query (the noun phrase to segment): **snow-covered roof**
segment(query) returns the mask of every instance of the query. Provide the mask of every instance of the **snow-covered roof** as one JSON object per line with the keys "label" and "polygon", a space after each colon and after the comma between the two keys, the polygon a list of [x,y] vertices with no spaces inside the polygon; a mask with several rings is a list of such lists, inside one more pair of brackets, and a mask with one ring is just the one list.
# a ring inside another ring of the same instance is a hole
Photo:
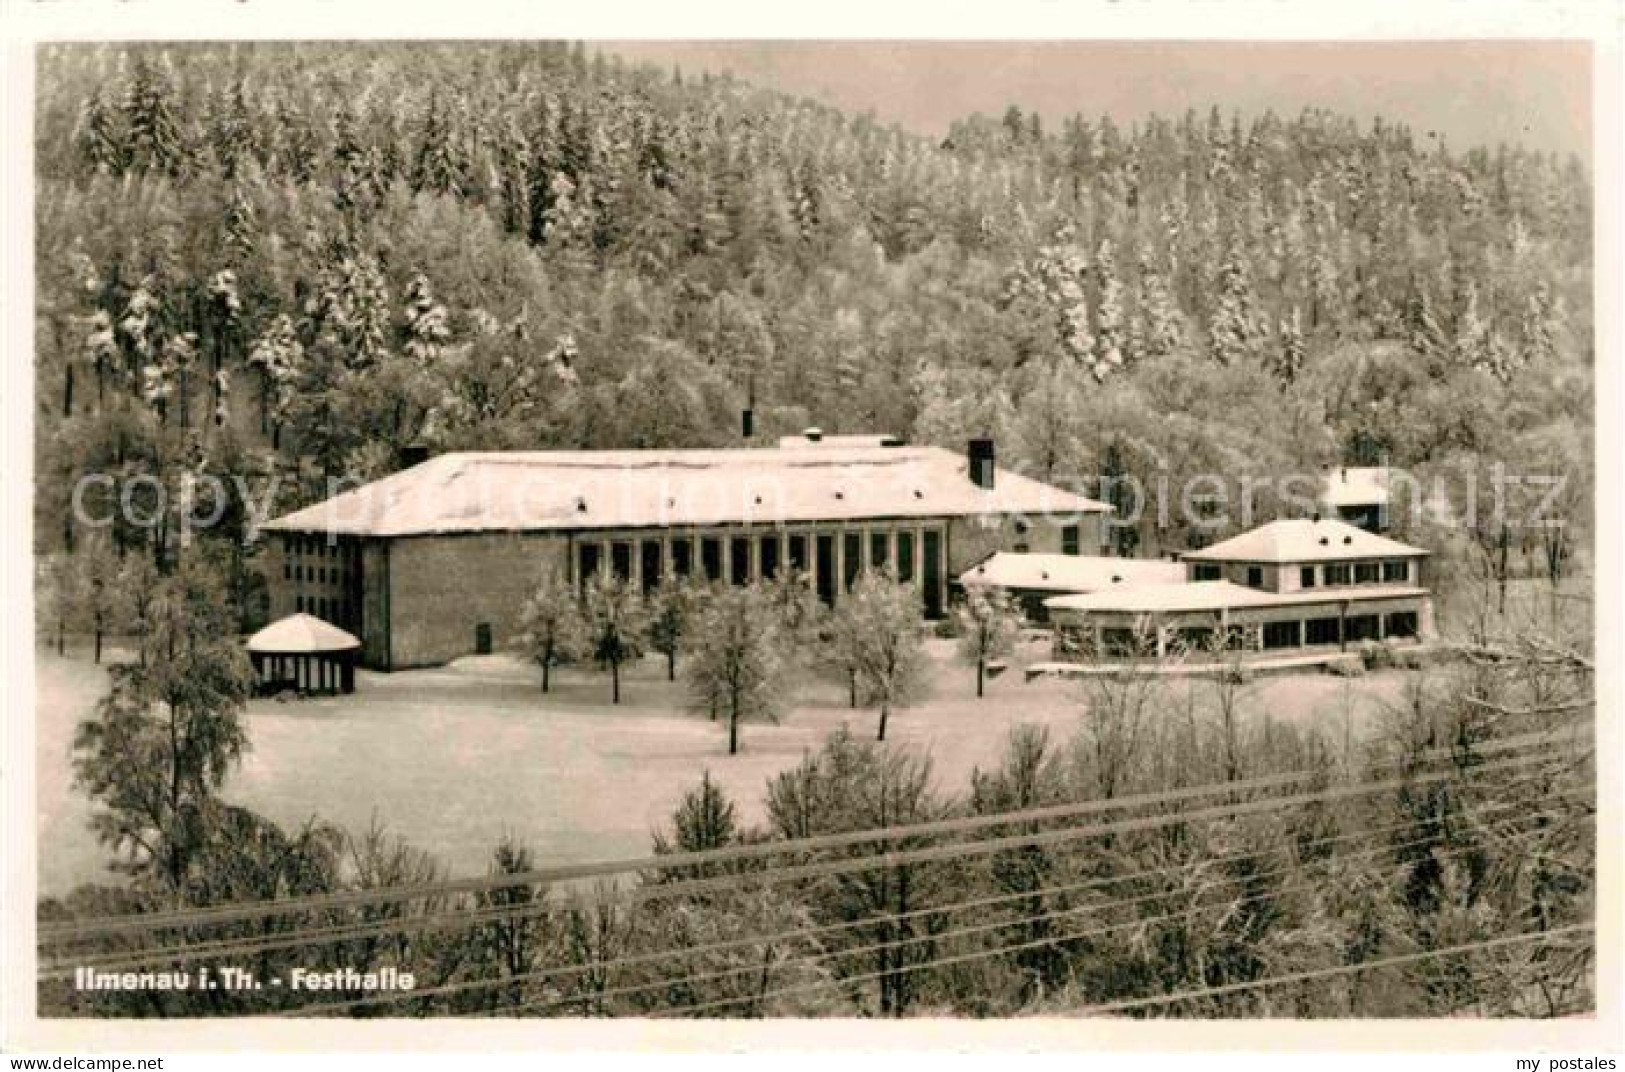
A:
{"label": "snow-covered roof", "polygon": [[919,446],[831,446],[820,449],[789,448],[461,453],[446,454],[264,524],[270,530],[380,536],[489,531],[574,530],[740,523],[777,523],[894,518],[930,518],[1011,514],[1056,515],[1094,514],[1110,510],[1106,504],[1000,469],[992,489],[982,489],[969,478],[965,456],[942,448]]}
{"label": "snow-covered roof", "polygon": [[888,434],[849,434],[827,435],[815,428],[800,434],[780,436],[777,446],[782,449],[825,449],[847,447],[878,447],[899,445],[898,437]]}
{"label": "snow-covered roof", "polygon": [[998,552],[962,573],[958,580],[963,586],[988,585],[1004,588],[1082,593],[1120,585],[1171,582],[1183,579],[1185,571],[1180,563],[1161,560],[1037,553]]}
{"label": "snow-covered roof", "polygon": [[1322,505],[1335,506],[1386,506],[1390,500],[1390,469],[1386,467],[1339,467],[1328,472],[1323,480],[1317,500]]}
{"label": "snow-covered roof", "polygon": [[1232,561],[1262,563],[1293,563],[1395,557],[1425,556],[1429,552],[1333,519],[1288,519],[1273,521],[1206,548],[1185,553],[1182,559],[1196,561]]}
{"label": "snow-covered roof", "polygon": [[272,623],[251,636],[247,643],[248,651],[269,654],[286,654],[336,652],[354,649],[360,646],[359,640],[351,634],[321,619],[305,613],[296,613]]}
{"label": "snow-covered roof", "polygon": [[1356,587],[1320,588],[1288,593],[1271,592],[1242,586],[1229,581],[1208,581],[1126,586],[1084,594],[1052,597],[1044,601],[1045,607],[1056,610],[1132,613],[1163,613],[1196,612],[1323,603],[1327,604],[1425,596],[1429,594],[1427,589],[1404,585],[1364,585]]}

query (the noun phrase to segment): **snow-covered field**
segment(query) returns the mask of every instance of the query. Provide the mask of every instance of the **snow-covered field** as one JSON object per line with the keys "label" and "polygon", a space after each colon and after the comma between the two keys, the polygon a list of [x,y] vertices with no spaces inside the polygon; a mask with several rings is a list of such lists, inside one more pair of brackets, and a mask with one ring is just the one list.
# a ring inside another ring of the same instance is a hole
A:
{"label": "snow-covered field", "polygon": [[[541,865],[642,855],[681,797],[708,769],[750,821],[761,817],[765,783],[844,723],[865,737],[875,731],[874,713],[848,709],[840,686],[815,682],[780,723],[745,726],[743,754],[727,756],[724,726],[685,711],[681,686],[665,682],[664,663],[652,658],[626,672],[621,706],[608,704],[608,676],[583,669],[558,673],[553,694],[541,695],[535,670],[499,655],[430,670],[359,675],[356,695],[300,701],[255,700],[246,721],[253,749],[227,784],[226,796],[289,826],[316,817],[359,831],[376,817],[388,828],[441,858],[454,874],[483,873],[492,846],[508,831],[530,843]],[[933,697],[893,716],[889,739],[931,754],[939,788],[960,794],[973,767],[996,764],[1009,728],[1021,722],[1047,723],[1058,741],[1073,735],[1080,710],[1080,685],[1051,678],[1025,682],[1017,668],[989,682],[987,698],[976,700],[971,670],[955,663],[950,643],[933,640],[929,652],[938,666]],[[72,730],[105,689],[105,675],[81,652],[64,659],[42,649],[38,653],[37,747],[40,893],[57,895],[84,881],[108,880],[106,854],[86,826],[92,806],[72,786]],[[1309,673],[1258,680],[1249,707],[1282,723],[1319,724],[1336,739],[1375,725],[1377,711],[1400,696],[1404,674],[1387,672],[1351,679]],[[1204,686],[1174,681],[1169,690]]]}

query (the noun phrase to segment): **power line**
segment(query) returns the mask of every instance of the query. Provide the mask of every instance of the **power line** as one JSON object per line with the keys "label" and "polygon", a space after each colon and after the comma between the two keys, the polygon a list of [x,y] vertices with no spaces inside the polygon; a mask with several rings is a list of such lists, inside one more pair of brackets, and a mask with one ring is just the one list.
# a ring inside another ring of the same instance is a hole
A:
{"label": "power line", "polygon": [[[387,994],[338,1002],[317,1002],[289,1011],[292,1015],[333,1012],[541,980],[642,965],[676,957],[691,957],[802,940],[828,934],[933,916],[945,915],[1019,901],[1141,881],[1160,875],[1212,867],[1259,854],[1252,852],[1240,852],[1162,868],[1146,869],[1126,874],[922,908],[902,913],[888,913],[857,920],[711,943],[526,972],[500,978],[469,980],[400,994]],[[1375,836],[1420,826],[1429,820],[1421,819],[1294,844],[1297,849]],[[1382,852],[1430,842],[1431,837],[1383,848]],[[1093,906],[1102,909],[1131,902],[1111,901]],[[1514,805],[1500,804],[1486,807],[1501,811]]]}
{"label": "power line", "polygon": [[[1039,822],[1283,786],[1327,775],[1326,770],[1305,770],[1241,781],[1214,783],[1149,794],[842,833],[624,860],[572,865],[509,874],[313,896],[233,904],[214,908],[188,909],[70,921],[40,927],[39,941],[57,943],[96,935],[235,922],[264,917],[534,885],[650,870],[669,871],[877,842],[963,833],[1018,824]],[[1485,743],[1476,750],[1485,755],[1534,749],[1581,738],[1580,732],[1532,733]],[[1393,766],[1424,759],[1451,757],[1456,751],[1446,746],[1378,766]],[[1469,772],[1502,769],[1519,761],[1504,761],[1465,768]],[[1439,775],[1417,774],[1401,781],[1438,780]],[[1352,783],[1388,788],[1399,783]]]}
{"label": "power line", "polygon": [[[1272,810],[1286,806],[1371,793],[1405,784],[1424,784],[1456,777],[1459,772],[1451,771],[1342,787],[1336,790],[1276,798],[1244,804],[1223,805],[1199,811],[1115,821],[1083,828],[1025,834],[970,843],[953,843],[929,848],[781,868],[777,871],[744,873],[640,887],[626,893],[635,902],[713,891],[737,889],[753,881],[769,884],[811,877],[867,871],[911,863],[996,852],[1004,848],[1053,843]],[[325,938],[300,936],[286,940],[247,938],[237,940],[245,943],[258,942],[268,948],[292,948],[323,943]],[[1471,768],[1470,773],[1482,773],[1522,766],[1546,758],[1537,754]],[[196,946],[175,947],[175,952],[190,954]],[[147,963],[152,956],[137,957],[133,963]],[[234,953],[251,951],[233,947]]]}
{"label": "power line", "polygon": [[[921,837],[928,833],[959,832],[959,823],[973,823],[976,828],[997,827],[1057,818],[1056,807],[956,820],[826,836],[616,862],[309,897],[234,904],[213,908],[77,921],[41,932],[41,942],[58,943],[95,935],[238,922],[270,916],[435,897],[457,892],[479,892],[559,881],[561,875],[582,877],[583,869],[602,874],[633,870],[681,871],[710,863],[767,855],[783,855],[830,847],[832,839],[842,844]],[[1467,774],[1491,773],[1550,758],[1532,750],[1517,758],[1484,763],[1462,769],[1409,775],[1378,781],[1357,781],[1332,789],[1245,803],[1229,803],[1193,812],[1114,821],[1079,833],[1069,829],[1034,832],[915,850],[893,850],[870,856],[781,869],[775,872],[744,873],[691,882],[683,892],[692,892],[711,882],[712,887],[737,885],[750,876],[769,882],[875,868],[1034,844],[1047,844],[1076,837],[1132,831],[1149,820],[1153,825],[1248,814],[1289,805],[1358,796],[1406,785],[1428,784]],[[1225,783],[1162,794],[1062,806],[1059,811],[1102,811],[1171,801],[1174,793],[1190,796],[1236,794],[1281,776],[1268,779]],[[1534,735],[1549,744],[1552,735]]]}
{"label": "power line", "polygon": [[[728,999],[683,1007],[669,1012],[692,1014],[749,1001],[763,1002],[769,999],[879,979],[883,977],[971,962],[1087,937],[1087,931],[1026,942],[909,965],[793,987],[770,990],[747,999]],[[1478,948],[1512,944],[1516,942],[1548,940],[1572,931],[1593,929],[1593,924],[1585,923],[1543,932],[1531,932],[1527,934],[1445,949],[1326,969],[1327,973],[1348,974],[1404,962],[1422,960],[1473,951]],[[1292,980],[1285,976],[1233,985],[1237,989],[1248,989]],[[1078,1010],[1077,1014],[1098,1014],[1106,1006],[1094,1006]],[[1194,991],[1179,997],[1198,996]]]}
{"label": "power line", "polygon": [[1422,962],[1428,960],[1525,943],[1547,941],[1572,933],[1594,930],[1594,924],[1590,922],[1568,925],[1550,930],[1484,940],[1443,948],[1393,956],[1363,963],[1297,972],[1255,980],[1149,997],[1110,1002],[1085,1007],[1077,1011],[1079,1015],[1096,1015],[1164,1005],[1205,997],[1219,996],[1265,987],[1358,973],[1362,971]]}
{"label": "power line", "polygon": [[[1089,913],[1104,913],[1186,894],[1195,897],[1221,884],[1208,882],[1193,891],[1171,890],[1092,904],[1053,909],[1023,916],[944,931],[888,940],[854,948],[830,950],[799,960],[802,965],[931,943],[943,942],[1003,929],[1048,922]],[[667,989],[759,971],[757,964],[628,986],[563,998],[524,1003],[497,1012],[512,1015],[525,1010],[560,1008],[653,990]],[[1275,889],[1226,901],[1221,905],[1192,905],[1186,909],[1157,916],[1137,918],[1058,938],[1050,938],[1050,945],[1125,929],[1163,923],[1192,916],[1206,909],[1227,908],[1264,901],[1317,887],[1315,880],[1285,884]],[[1337,857],[1342,860],[1362,858],[1428,843],[1431,837],[1391,846],[1378,846]],[[1248,875],[1249,880],[1291,873],[1295,868],[1279,868]],[[1470,847],[1463,847],[1440,854],[1451,857],[1472,851]],[[755,1000],[752,996],[728,999],[728,1003],[742,1003]],[[411,996],[404,993],[390,996],[404,999]]]}

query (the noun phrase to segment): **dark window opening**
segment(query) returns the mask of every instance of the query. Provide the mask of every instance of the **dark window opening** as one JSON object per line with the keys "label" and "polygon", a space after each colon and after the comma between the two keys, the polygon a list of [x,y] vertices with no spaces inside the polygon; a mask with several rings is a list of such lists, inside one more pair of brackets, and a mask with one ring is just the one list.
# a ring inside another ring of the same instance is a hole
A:
{"label": "dark window opening", "polygon": [[1385,625],[1386,635],[1390,637],[1413,638],[1418,635],[1418,616],[1416,612],[1392,612],[1386,616]]}
{"label": "dark window opening", "polygon": [[616,578],[623,581],[630,579],[631,575],[631,543],[624,541],[617,541],[611,544],[611,569]]}
{"label": "dark window opening", "polygon": [[1257,589],[1263,588],[1264,584],[1264,576],[1262,567],[1256,566],[1249,566],[1247,569],[1247,586]]}
{"label": "dark window opening", "polygon": [[1314,566],[1304,566],[1300,568],[1300,586],[1303,588],[1312,588],[1316,586],[1316,571]]}
{"label": "dark window opening", "polygon": [[910,583],[914,580],[915,572],[915,546],[914,533],[910,531],[898,531],[897,536],[897,575],[899,582]]}
{"label": "dark window opening", "polygon": [[750,547],[751,541],[745,537],[735,537],[730,540],[730,580],[733,585],[742,586],[749,584],[751,578]]}
{"label": "dark window opening", "polygon": [[1346,640],[1351,641],[1376,640],[1379,629],[1378,617],[1372,614],[1366,615],[1354,616],[1347,618]]}
{"label": "dark window opening", "polygon": [[1193,579],[1197,581],[1208,581],[1219,580],[1222,575],[1221,568],[1218,564],[1210,563],[1196,563],[1194,566]]}
{"label": "dark window opening", "polygon": [[1320,645],[1335,644],[1339,642],[1339,620],[1335,618],[1310,619],[1305,623],[1306,637],[1305,643],[1309,645]]}
{"label": "dark window opening", "polygon": [[1383,582],[1388,583],[1407,583],[1409,579],[1409,562],[1402,560],[1395,560],[1383,562]]}
{"label": "dark window opening", "polygon": [[1265,650],[1271,650],[1298,646],[1298,634],[1299,624],[1295,621],[1265,623],[1262,630],[1262,644]]}
{"label": "dark window opening", "polygon": [[722,548],[720,539],[712,537],[705,537],[701,543],[701,561],[706,580],[714,582],[722,579]]}
{"label": "dark window opening", "polygon": [[475,628],[475,655],[490,655],[493,649],[492,630],[490,623],[478,623]]}
{"label": "dark window opening", "polygon": [[1177,628],[1171,639],[1186,652],[1198,652],[1210,650],[1214,644],[1215,630],[1207,627],[1191,626]]}
{"label": "dark window opening", "polygon": [[1351,575],[1350,566],[1344,562],[1336,564],[1327,564],[1324,568],[1325,582],[1328,586],[1349,584]]}
{"label": "dark window opening", "polygon": [[1100,629],[1098,642],[1101,654],[1110,657],[1131,657],[1137,654],[1138,649],[1137,640],[1134,630],[1117,627]]}
{"label": "dark window opening", "polygon": [[1081,554],[1081,529],[1079,525],[1065,525],[1061,531],[1061,539],[1062,553],[1066,555],[1077,556]]}
{"label": "dark window opening", "polygon": [[1364,584],[1377,583],[1379,575],[1379,565],[1374,562],[1364,562],[1354,565],[1354,582]]}
{"label": "dark window opening", "polygon": [[941,531],[929,529],[922,534],[922,581],[925,615],[930,620],[940,619],[943,614],[942,582],[943,574],[943,543]]}
{"label": "dark window opening", "polygon": [[807,536],[798,533],[788,536],[788,565],[793,572],[799,574],[807,572],[808,567],[807,554]]}
{"label": "dark window opening", "polygon": [[673,541],[671,548],[673,574],[679,578],[686,578],[692,573],[692,542],[687,537]]}
{"label": "dark window opening", "polygon": [[888,565],[889,553],[889,533],[882,531],[870,533],[870,565],[873,569],[882,570]]}
{"label": "dark window opening", "polygon": [[583,585],[597,574],[600,563],[600,556],[598,544],[584,543],[579,546],[579,578]]}
{"label": "dark window opening", "polygon": [[819,599],[826,605],[833,606],[836,598],[836,577],[834,536],[827,534],[821,534],[816,537],[816,588]]}
{"label": "dark window opening", "polygon": [[843,580],[845,589],[850,591],[862,566],[862,545],[861,534],[857,532],[848,532],[843,534]]}
{"label": "dark window opening", "polygon": [[777,576],[780,545],[780,538],[776,535],[762,538],[759,544],[760,574],[764,580],[771,580]]}
{"label": "dark window opening", "polygon": [[644,594],[648,594],[660,583],[662,566],[662,548],[660,542],[651,540],[644,540],[640,547],[641,587]]}

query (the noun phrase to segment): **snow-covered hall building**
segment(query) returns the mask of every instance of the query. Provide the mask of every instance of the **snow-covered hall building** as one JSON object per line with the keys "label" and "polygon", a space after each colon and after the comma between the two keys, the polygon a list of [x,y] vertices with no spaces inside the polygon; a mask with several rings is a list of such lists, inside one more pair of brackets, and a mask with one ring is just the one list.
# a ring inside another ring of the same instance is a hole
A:
{"label": "snow-covered hall building", "polygon": [[550,565],[577,586],[598,571],[610,570],[647,591],[668,574],[744,584],[791,570],[808,574],[820,599],[833,606],[864,567],[888,567],[919,588],[925,618],[945,613],[950,579],[997,551],[1077,554],[1100,546],[1105,504],[997,467],[991,440],[971,440],[966,452],[901,444],[885,436],[825,436],[812,430],[769,447],[684,450],[555,451],[445,454],[266,523],[271,618],[307,612],[360,637],[363,665],[380,670],[430,665],[499,648],[514,634],[521,606],[539,573]]}

